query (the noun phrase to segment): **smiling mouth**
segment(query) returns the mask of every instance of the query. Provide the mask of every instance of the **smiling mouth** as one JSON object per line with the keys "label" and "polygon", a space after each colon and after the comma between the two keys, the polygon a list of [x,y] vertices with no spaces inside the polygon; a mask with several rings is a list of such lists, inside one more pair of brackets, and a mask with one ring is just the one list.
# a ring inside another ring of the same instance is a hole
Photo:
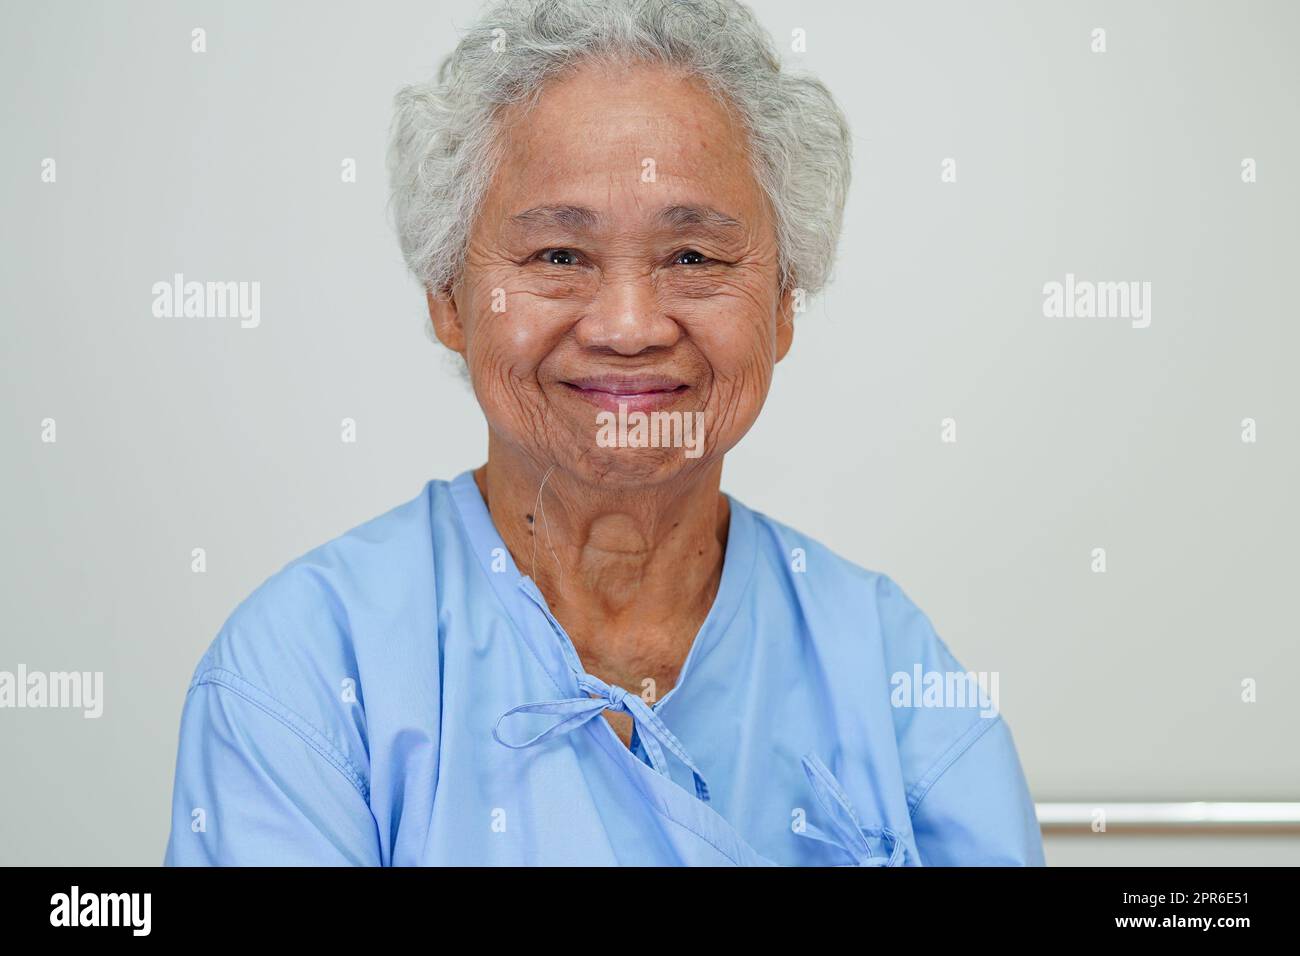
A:
{"label": "smiling mouth", "polygon": [[617,411],[621,405],[630,411],[649,411],[674,405],[691,386],[678,380],[658,378],[594,378],[562,381],[562,385],[577,397],[604,410]]}

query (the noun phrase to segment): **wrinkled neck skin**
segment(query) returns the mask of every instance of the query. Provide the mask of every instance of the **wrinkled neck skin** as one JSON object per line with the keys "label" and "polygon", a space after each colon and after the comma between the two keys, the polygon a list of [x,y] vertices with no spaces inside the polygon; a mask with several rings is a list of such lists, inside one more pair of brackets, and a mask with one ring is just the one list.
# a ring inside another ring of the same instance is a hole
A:
{"label": "wrinkled neck skin", "polygon": [[729,520],[729,504],[720,491],[722,460],[712,461],[665,483],[625,488],[597,486],[577,479],[563,469],[532,460],[491,435],[488,463],[473,473],[495,525],[521,572],[533,577],[553,613],[574,642],[586,671],[652,701],[671,690],[692,642],[713,603],[720,581]]}

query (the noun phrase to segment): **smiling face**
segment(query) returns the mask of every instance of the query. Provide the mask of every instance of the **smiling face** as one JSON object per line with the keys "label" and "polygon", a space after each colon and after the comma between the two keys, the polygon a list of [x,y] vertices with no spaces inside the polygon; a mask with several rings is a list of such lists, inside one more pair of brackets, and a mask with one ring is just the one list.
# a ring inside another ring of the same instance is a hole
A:
{"label": "smiling face", "polygon": [[[790,293],[780,289],[775,226],[769,204],[752,174],[743,129],[696,78],[658,66],[612,68],[590,61],[550,83],[531,112],[504,114],[504,155],[470,236],[464,272],[448,294],[429,297],[430,314],[441,342],[464,356],[496,449],[545,469],[554,466],[585,482],[636,486],[667,481],[717,463],[754,423],[792,335]],[[703,427],[702,448],[609,446],[608,416],[622,405],[633,425],[638,413],[677,413]]]}

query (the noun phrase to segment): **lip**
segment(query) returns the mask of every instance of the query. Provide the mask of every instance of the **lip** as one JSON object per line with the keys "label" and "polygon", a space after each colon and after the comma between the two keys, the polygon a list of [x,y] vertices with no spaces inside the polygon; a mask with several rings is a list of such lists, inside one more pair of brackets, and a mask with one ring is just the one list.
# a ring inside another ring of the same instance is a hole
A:
{"label": "lip", "polygon": [[560,384],[579,398],[604,410],[617,412],[622,405],[629,411],[651,411],[675,405],[690,388],[687,383],[672,377],[649,375],[595,375],[563,380]]}

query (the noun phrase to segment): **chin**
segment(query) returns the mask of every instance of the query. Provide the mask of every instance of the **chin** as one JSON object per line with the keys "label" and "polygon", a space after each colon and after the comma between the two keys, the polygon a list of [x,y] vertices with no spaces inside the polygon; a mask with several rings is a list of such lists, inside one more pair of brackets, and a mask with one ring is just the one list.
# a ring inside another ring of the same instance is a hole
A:
{"label": "chin", "polygon": [[627,491],[667,484],[707,467],[711,460],[708,454],[692,458],[685,457],[681,448],[593,448],[571,464],[571,470],[583,481],[603,489]]}

